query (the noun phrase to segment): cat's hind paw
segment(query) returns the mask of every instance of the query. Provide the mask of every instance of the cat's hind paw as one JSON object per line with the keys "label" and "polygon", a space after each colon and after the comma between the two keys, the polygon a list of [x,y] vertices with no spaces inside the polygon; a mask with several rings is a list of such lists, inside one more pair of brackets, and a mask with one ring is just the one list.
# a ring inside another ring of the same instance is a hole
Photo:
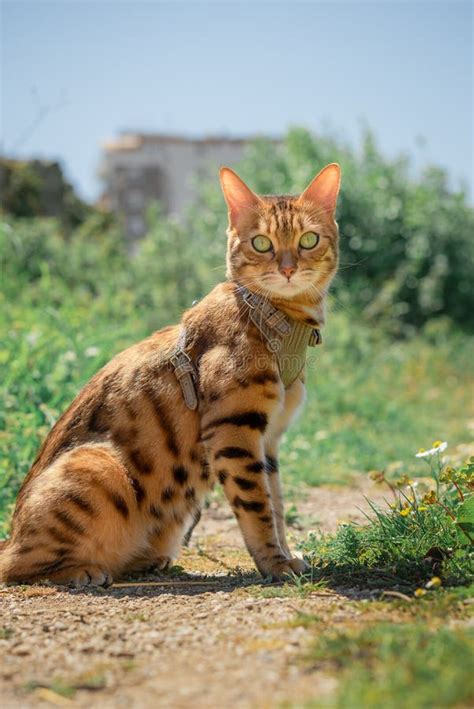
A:
{"label": "cat's hind paw", "polygon": [[173,563],[173,559],[168,556],[163,556],[161,557],[157,557],[153,563],[152,567],[154,571],[162,571],[167,570],[171,567]]}

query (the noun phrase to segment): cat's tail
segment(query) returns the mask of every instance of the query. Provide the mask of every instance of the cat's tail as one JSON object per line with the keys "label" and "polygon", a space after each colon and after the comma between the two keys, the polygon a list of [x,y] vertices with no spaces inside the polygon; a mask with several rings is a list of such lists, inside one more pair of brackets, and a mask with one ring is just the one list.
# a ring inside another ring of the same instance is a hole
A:
{"label": "cat's tail", "polygon": [[10,579],[10,572],[12,567],[12,563],[14,560],[12,552],[12,547],[10,538],[5,540],[0,540],[0,583],[8,583]]}

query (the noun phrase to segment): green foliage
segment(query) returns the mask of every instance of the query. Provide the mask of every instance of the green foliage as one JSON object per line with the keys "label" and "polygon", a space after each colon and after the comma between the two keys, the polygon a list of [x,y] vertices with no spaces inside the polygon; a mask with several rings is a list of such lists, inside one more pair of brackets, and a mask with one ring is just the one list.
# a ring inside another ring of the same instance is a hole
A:
{"label": "green foliage", "polygon": [[385,468],[389,462],[409,474],[413,474],[416,462],[412,455],[422,440],[431,439],[434,431],[438,431],[455,446],[465,441],[468,422],[474,417],[474,407],[471,390],[474,373],[474,362],[471,354],[472,340],[441,322],[427,324],[419,335],[408,339],[390,338],[382,327],[376,327],[353,317],[351,311],[344,310],[330,312],[323,334],[324,345],[309,352],[307,371],[308,398],[303,412],[286,436],[281,456],[282,469],[289,472],[293,478],[312,484],[324,482],[344,482],[353,472]]}
{"label": "green foliage", "polygon": [[[159,306],[160,288],[152,291],[156,304],[137,303],[137,294],[128,280],[130,266],[113,240],[95,241],[87,251],[80,242],[57,246],[51,222],[29,227],[44,240],[42,247],[51,260],[21,283],[4,269],[4,296],[0,295],[0,397],[4,405],[0,409],[0,507],[4,513],[14,499],[19,486],[47,432],[89,378],[117,352],[177,317],[170,302],[168,311]],[[445,330],[435,346],[427,335],[393,343],[381,331],[366,326],[355,328],[345,312],[331,314],[324,345],[313,353],[308,369],[308,399],[304,411],[285,438],[280,460],[286,481],[314,483],[346,482],[359,472],[384,467],[388,460],[397,460],[409,475],[415,463],[411,452],[436,429],[455,445],[465,441],[466,422],[473,417],[469,385],[473,368],[468,337]],[[9,225],[9,239],[26,236],[26,223]],[[70,290],[62,280],[59,265],[62,261],[75,285]],[[140,298],[146,293],[144,273],[136,282]],[[10,259],[21,258],[10,245],[1,250]],[[27,251],[27,239],[18,243]],[[81,268],[86,270],[80,284]]]}
{"label": "green foliage", "polygon": [[174,220],[163,217],[158,206],[154,205],[149,209],[148,216],[149,230],[146,238],[141,242],[136,257],[131,265],[133,276],[129,287],[133,290],[137,305],[141,312],[154,314],[155,319],[160,311],[177,319],[186,308],[190,307],[193,301],[204,296],[219,279],[208,268],[209,254],[206,244],[200,244],[192,230],[188,231]]}
{"label": "green foliage", "polygon": [[[265,192],[298,192],[322,165],[336,159],[343,165],[344,176],[339,217],[342,229],[342,265],[324,335],[325,344],[311,353],[308,369],[309,400],[303,415],[285,438],[281,459],[285,474],[298,483],[345,482],[358,471],[384,467],[387,460],[401,461],[410,475],[411,450],[438,430],[455,445],[465,440],[467,420],[474,418],[470,385],[474,371],[470,339],[453,326],[448,316],[467,328],[474,312],[470,298],[461,291],[463,269],[469,268],[472,243],[468,230],[473,218],[462,194],[449,193],[445,177],[431,173],[411,181],[406,160],[385,161],[368,138],[358,152],[331,138],[318,139],[303,129],[290,130],[281,149],[264,140],[254,142],[240,171],[255,189]],[[3,217],[0,221],[0,269],[2,276],[0,299],[0,397],[4,405],[0,410],[0,506],[4,515],[49,428],[89,378],[117,352],[160,327],[177,320],[184,309],[225,277],[226,212],[214,169],[212,179],[199,182],[199,198],[180,223],[164,216],[156,206],[149,209],[149,232],[132,255],[114,218],[93,210],[68,234],[59,220]],[[416,337],[392,336],[401,321],[416,324],[425,323]],[[439,307],[422,307],[424,291],[440,293]],[[417,285],[412,289],[396,276],[409,266]],[[435,271],[433,258],[448,257],[448,271]],[[398,284],[387,293],[386,286],[393,279]]]}
{"label": "green foliage", "polygon": [[[390,161],[380,153],[371,132],[367,132],[359,150],[354,150],[339,140],[314,135],[300,127],[289,131],[282,146],[278,147],[266,140],[255,141],[239,171],[257,193],[299,193],[321,167],[330,162],[340,161],[343,176],[338,215],[341,231],[341,270],[333,288],[336,298],[357,311],[363,309],[366,317],[378,320],[382,318],[397,332],[411,326],[418,327],[434,316],[448,315],[464,328],[472,330],[474,326],[474,293],[470,286],[474,264],[474,213],[464,193],[449,190],[447,173],[438,167],[428,167],[418,179],[413,178],[410,161],[404,155]],[[200,218],[196,221],[196,209],[191,210],[186,229],[201,236],[206,233],[213,239],[225,226],[225,210],[214,175],[214,189],[205,184],[199,204]]]}
{"label": "green foliage", "polygon": [[[386,484],[396,500],[383,510],[371,503],[372,515],[366,525],[342,524],[334,535],[311,533],[303,547],[318,574],[336,579],[342,583],[349,578],[352,585],[356,580],[363,585],[411,587],[427,582],[427,589],[440,583],[451,584],[465,583],[474,576],[474,536],[470,536],[474,512],[474,458],[470,458],[461,468],[445,467],[438,446],[434,443],[433,454],[426,455],[432,477],[417,483],[404,476],[395,483],[388,480],[383,472],[375,472],[372,476],[377,482]],[[418,588],[418,594],[423,595],[425,591]]]}
{"label": "green foliage", "polygon": [[0,158],[0,211],[15,217],[27,218],[43,216],[55,216],[60,217],[65,230],[69,230],[81,224],[93,210],[80,199],[76,195],[71,185],[66,182],[61,167],[58,163],[38,160],[24,161],[5,158]]}
{"label": "green foliage", "polygon": [[[359,317],[362,310],[366,319],[382,319],[393,330],[407,332],[407,326],[419,326],[436,316],[449,316],[467,330],[474,327],[474,297],[470,282],[474,260],[474,216],[464,193],[449,190],[447,173],[431,166],[417,179],[413,178],[409,161],[405,156],[389,161],[378,150],[372,135],[367,133],[357,151],[335,138],[316,136],[301,128],[290,129],[281,147],[263,139],[255,141],[239,169],[243,177],[259,192],[299,192],[325,163],[337,160],[342,164],[343,177],[338,217],[341,227],[341,269],[333,290],[336,301]],[[104,276],[101,266],[108,267],[107,284],[126,277],[126,288],[136,288],[137,305],[145,309],[162,309],[175,317],[195,299],[200,297],[224,276],[226,209],[218,184],[216,165],[209,178],[198,183],[199,196],[180,223],[164,217],[156,207],[149,208],[149,232],[139,246],[137,258],[129,259],[122,252],[120,263],[102,251],[104,243],[115,251],[122,242],[114,225],[105,223],[105,217],[92,211],[77,218],[75,223],[87,222],[69,237],[67,253],[71,258],[71,264],[57,242],[62,238],[55,227],[46,223],[14,227],[18,234],[14,238],[18,258],[9,264],[9,272],[23,279],[36,276],[46,268],[60,270],[65,284],[70,288],[83,283],[90,288]],[[32,201],[38,197],[38,176],[31,166],[19,165],[16,170],[30,174]],[[25,208],[24,217],[36,213],[34,208],[27,208],[30,199],[23,196],[19,201]]]}
{"label": "green foliage", "polygon": [[77,229],[70,240],[65,238],[55,219],[27,220],[3,219],[0,223],[0,265],[3,275],[2,288],[3,296],[10,301],[16,300],[20,288],[27,289],[30,298],[41,307],[63,303],[68,294],[79,295],[100,296],[104,298],[115,298],[121,285],[131,288],[131,280],[127,272],[128,258],[121,236],[108,215],[95,213]]}
{"label": "green foliage", "polygon": [[41,182],[39,175],[36,173],[31,164],[23,162],[17,163],[17,162],[1,159],[0,162],[0,174],[1,196],[2,208],[8,213],[21,217],[31,217],[40,215],[41,206],[40,202]]}
{"label": "green foliage", "polygon": [[458,508],[456,518],[456,522],[463,535],[467,537],[468,540],[474,539],[474,495],[464,501]]}
{"label": "green foliage", "polygon": [[472,706],[474,699],[472,679],[472,642],[474,638],[472,630],[461,628],[433,628],[421,623],[406,624],[378,623],[364,628],[338,629],[318,634],[308,659],[312,669],[323,669],[334,674],[338,680],[338,686],[334,696],[306,705],[310,707],[333,707],[339,709],[358,709],[375,708],[398,709],[402,706],[408,709],[462,707]]}
{"label": "green foliage", "polygon": [[[341,271],[335,286],[335,295],[345,303],[364,308],[368,317],[390,319],[393,328],[398,329],[400,323],[418,326],[431,317],[447,314],[467,329],[474,328],[474,296],[470,285],[474,263],[474,213],[463,192],[454,193],[449,190],[447,172],[431,166],[416,181],[412,176],[408,159],[404,156],[388,161],[378,150],[372,135],[368,132],[358,153],[337,141],[319,138],[302,129],[293,129],[288,135],[280,155],[275,156],[273,164],[263,160],[257,151],[247,166],[246,175],[253,185],[257,179],[257,188],[268,186],[268,173],[280,173],[274,179],[280,189],[297,192],[311,179],[313,172],[328,162],[340,161],[343,176],[338,214],[341,231]],[[264,174],[259,185],[259,165]]]}

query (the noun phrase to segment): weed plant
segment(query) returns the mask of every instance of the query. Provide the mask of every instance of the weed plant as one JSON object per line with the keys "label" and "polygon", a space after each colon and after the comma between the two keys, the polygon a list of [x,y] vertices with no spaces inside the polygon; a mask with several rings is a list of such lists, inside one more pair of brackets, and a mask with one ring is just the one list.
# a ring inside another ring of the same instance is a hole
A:
{"label": "weed plant", "polygon": [[341,524],[334,535],[312,532],[301,547],[313,566],[313,576],[329,579],[342,585],[358,585],[383,588],[392,587],[412,591],[421,596],[435,586],[464,584],[472,580],[474,555],[474,457],[470,457],[463,465],[455,467],[445,464],[442,454],[448,444],[437,440],[429,451],[421,450],[415,455],[429,464],[429,476],[416,481],[404,475],[394,481],[389,479],[383,471],[375,471],[370,475],[377,483],[386,485],[392,501],[387,500],[385,509],[370,502],[371,511],[365,524]]}

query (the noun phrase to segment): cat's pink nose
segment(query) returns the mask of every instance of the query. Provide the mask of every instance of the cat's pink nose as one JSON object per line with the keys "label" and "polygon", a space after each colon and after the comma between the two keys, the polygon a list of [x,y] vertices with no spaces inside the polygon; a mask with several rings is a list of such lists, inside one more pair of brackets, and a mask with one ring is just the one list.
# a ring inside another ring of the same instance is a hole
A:
{"label": "cat's pink nose", "polygon": [[279,269],[281,274],[289,280],[296,270],[297,269],[293,266],[283,266]]}

